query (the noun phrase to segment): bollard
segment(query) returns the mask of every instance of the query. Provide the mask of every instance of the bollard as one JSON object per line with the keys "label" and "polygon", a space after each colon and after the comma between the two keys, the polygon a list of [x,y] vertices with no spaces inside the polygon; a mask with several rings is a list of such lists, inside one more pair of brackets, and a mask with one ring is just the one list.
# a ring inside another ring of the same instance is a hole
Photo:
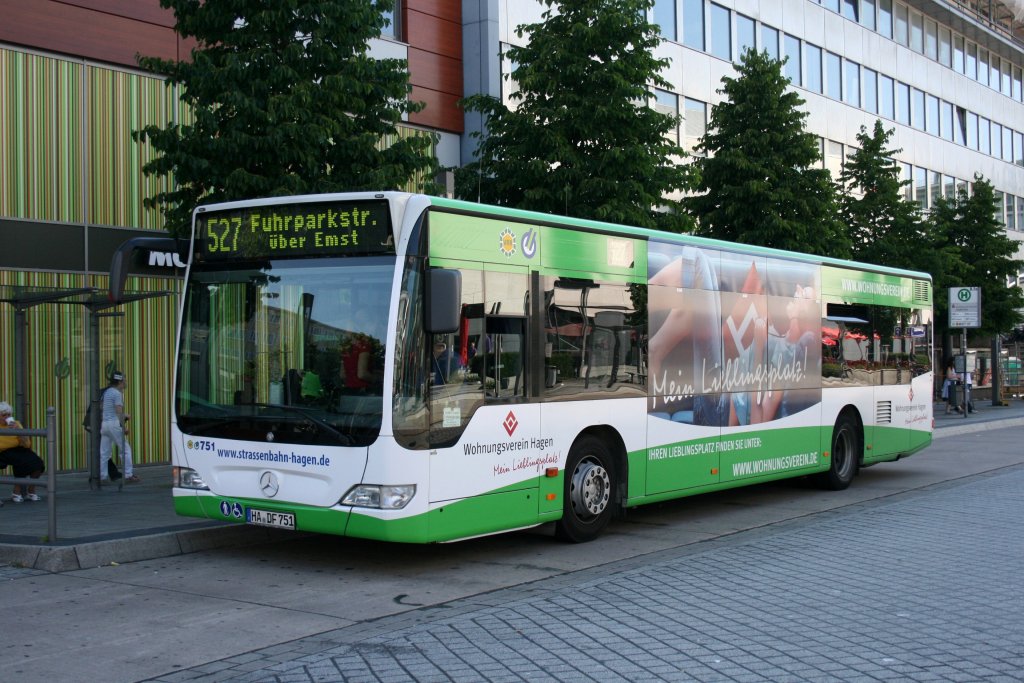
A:
{"label": "bollard", "polygon": [[56,433],[56,413],[55,408],[51,406],[46,409],[46,438],[47,452],[46,456],[47,478],[48,532],[49,542],[57,541],[56,506],[56,469],[57,465],[56,458],[56,446],[57,442]]}

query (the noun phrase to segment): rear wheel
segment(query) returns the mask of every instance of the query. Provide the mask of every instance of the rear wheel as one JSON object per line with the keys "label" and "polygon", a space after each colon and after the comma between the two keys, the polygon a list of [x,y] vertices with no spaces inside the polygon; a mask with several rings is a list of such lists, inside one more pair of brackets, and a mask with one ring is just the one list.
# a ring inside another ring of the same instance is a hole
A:
{"label": "rear wheel", "polygon": [[562,519],[556,522],[556,536],[562,540],[579,543],[592,540],[600,534],[611,519],[614,508],[615,475],[612,457],[607,447],[594,436],[585,436],[578,440],[570,452],[564,475],[565,479],[563,494],[564,507]]}
{"label": "rear wheel", "polygon": [[861,431],[855,419],[846,413],[839,417],[834,428],[829,470],[818,475],[818,483],[824,488],[831,490],[842,490],[848,487],[856,474],[863,449]]}

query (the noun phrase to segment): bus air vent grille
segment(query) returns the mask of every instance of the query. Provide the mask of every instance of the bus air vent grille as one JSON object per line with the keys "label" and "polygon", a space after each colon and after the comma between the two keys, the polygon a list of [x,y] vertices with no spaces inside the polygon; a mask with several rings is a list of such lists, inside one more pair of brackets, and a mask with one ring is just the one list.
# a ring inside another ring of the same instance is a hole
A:
{"label": "bus air vent grille", "polygon": [[890,424],[892,421],[892,405],[891,401],[881,401],[877,403],[876,410],[876,424]]}
{"label": "bus air vent grille", "polygon": [[925,280],[914,280],[913,287],[913,294],[914,300],[918,302],[927,303],[931,301],[930,290],[930,283]]}

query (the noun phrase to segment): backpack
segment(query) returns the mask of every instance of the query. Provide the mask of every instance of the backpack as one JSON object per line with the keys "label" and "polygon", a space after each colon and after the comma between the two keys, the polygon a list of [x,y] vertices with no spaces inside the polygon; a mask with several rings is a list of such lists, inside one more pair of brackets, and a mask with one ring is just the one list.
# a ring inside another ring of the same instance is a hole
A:
{"label": "backpack", "polygon": [[[90,401],[84,414],[82,425],[86,432],[91,432],[91,424],[94,402]],[[105,388],[100,394],[98,401],[102,404],[103,396],[107,390]],[[101,404],[100,410],[102,413],[102,406]]]}

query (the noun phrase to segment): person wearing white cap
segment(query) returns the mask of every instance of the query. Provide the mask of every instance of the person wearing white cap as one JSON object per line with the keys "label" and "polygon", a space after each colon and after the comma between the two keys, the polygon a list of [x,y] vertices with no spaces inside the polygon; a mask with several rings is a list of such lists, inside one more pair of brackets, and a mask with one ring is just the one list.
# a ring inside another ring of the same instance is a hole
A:
{"label": "person wearing white cap", "polygon": [[123,373],[115,371],[111,376],[109,385],[102,395],[102,412],[100,458],[100,474],[102,483],[109,483],[107,473],[113,445],[117,445],[122,461],[126,483],[137,483],[142,480],[133,473],[132,452],[131,447],[127,440],[128,428],[127,423],[130,417],[124,410],[124,396],[125,378]]}
{"label": "person wearing white cap", "polygon": [[[29,437],[9,435],[11,436],[0,436],[0,470],[10,466],[13,470],[14,476],[22,478],[26,477],[39,478],[46,468],[43,460],[31,449]],[[13,418],[11,405],[7,401],[0,401],[0,429],[23,429],[23,425]],[[39,501],[40,497],[35,493],[35,486],[24,487],[15,484],[11,501],[19,504],[25,500],[32,501]]]}

